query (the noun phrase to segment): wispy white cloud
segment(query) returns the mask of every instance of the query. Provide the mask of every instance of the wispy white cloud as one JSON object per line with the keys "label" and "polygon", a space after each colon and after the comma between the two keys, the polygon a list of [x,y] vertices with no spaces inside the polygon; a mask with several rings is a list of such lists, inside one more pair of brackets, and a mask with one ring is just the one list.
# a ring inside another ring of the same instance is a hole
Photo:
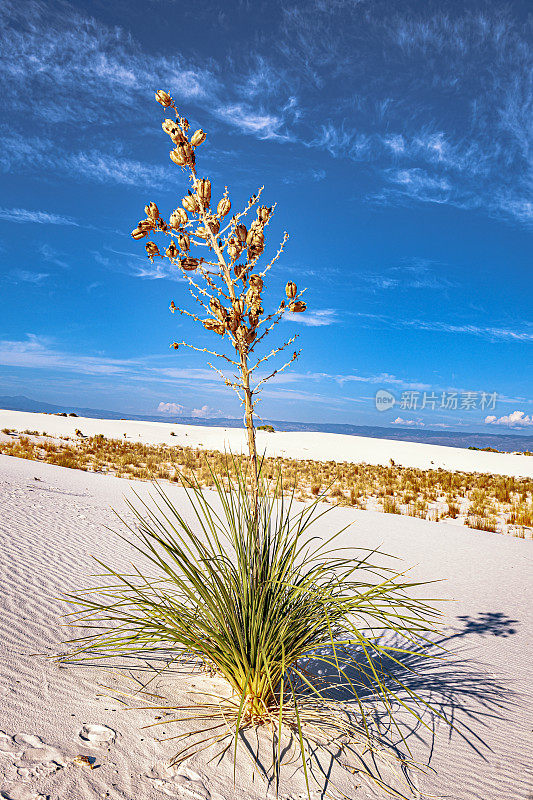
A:
{"label": "wispy white cloud", "polygon": [[98,183],[115,183],[133,186],[147,186],[162,185],[169,177],[169,170],[160,164],[156,165],[123,157],[118,157],[112,154],[91,150],[93,151],[85,152],[59,157],[56,162],[58,167],[68,174],[79,176]]}
{"label": "wispy white cloud", "polygon": [[[38,0],[28,0],[23,9],[13,0],[5,0],[0,10],[0,73],[6,80],[6,101],[14,109],[40,115],[49,123],[75,124],[81,134],[84,124],[104,121],[110,124],[127,119],[133,107],[141,108],[157,87],[163,87],[171,91],[177,102],[202,103],[209,113],[246,134],[261,138],[289,139],[288,134],[281,131],[285,117],[293,119],[298,115],[296,99],[287,90],[281,104],[277,94],[283,82],[277,78],[277,70],[267,59],[257,58],[247,71],[233,74],[222,81],[219,64],[196,61],[180,54],[166,55],[145,51],[126,28],[118,26],[111,27],[66,5],[53,8]],[[263,102],[266,94],[275,94],[270,112],[255,102]],[[17,89],[24,84],[24,99]]]}
{"label": "wispy white cloud", "polygon": [[333,309],[312,309],[302,313],[295,313],[287,312],[282,319],[287,322],[297,322],[304,325],[314,327],[328,326],[337,322],[337,312]]}
{"label": "wispy white cloud", "polygon": [[90,375],[114,375],[125,373],[132,363],[132,361],[90,356],[59,351],[52,346],[48,338],[29,333],[25,341],[12,341],[6,340],[0,341],[0,365],[11,367],[21,367],[54,370],[59,370]]}
{"label": "wispy white cloud", "polygon": [[[420,168],[410,168],[412,169],[386,170],[387,180],[396,185],[396,190],[398,194],[403,194],[411,199],[423,202],[440,203],[447,203],[449,200],[452,186],[448,178],[444,177],[437,177]],[[385,191],[381,198],[387,199],[387,192]]]}
{"label": "wispy white cloud", "polygon": [[[152,164],[129,158],[120,154],[100,151],[94,149],[78,152],[67,152],[61,148],[53,147],[47,139],[31,138],[21,146],[21,138],[13,133],[7,133],[0,137],[0,165],[4,171],[32,172],[37,167],[67,176],[84,179],[90,182],[121,184],[131,186],[162,186],[169,177],[169,169],[159,164]],[[23,209],[0,209],[0,217],[18,222],[35,221],[35,222],[78,225],[70,218],[44,212],[33,212]]]}
{"label": "wispy white cloud", "polygon": [[418,320],[413,320],[409,321],[399,321],[400,326],[411,327],[420,330],[424,330],[448,333],[466,334],[496,340],[522,342],[533,341],[533,332],[521,329],[504,328],[489,326],[479,326],[471,324],[464,324],[460,325],[440,322],[433,322]]}
{"label": "wispy white cloud", "polygon": [[16,269],[8,275],[7,279],[11,282],[16,283],[22,282],[35,284],[36,285],[40,285],[50,277],[48,273],[35,272],[21,269]]}
{"label": "wispy white cloud", "polygon": [[[121,153],[111,153],[91,140],[89,148],[73,147],[90,125],[105,123],[118,140],[133,136],[129,110],[136,107],[137,125],[144,124],[145,104],[155,85],[170,89],[180,104],[201,105],[215,120],[249,136],[324,150],[334,157],[367,164],[375,186],[368,189],[368,198],[383,204],[423,202],[481,210],[527,224],[533,220],[531,134],[533,99],[530,52],[526,33],[508,9],[499,7],[441,13],[427,7],[384,13],[382,3],[311,0],[303,6],[282,5],[270,39],[266,34],[254,44],[253,55],[198,61],[184,56],[147,52],[125,28],[108,26],[66,5],[54,6],[34,0],[21,4],[5,0],[0,11],[0,74],[4,79],[8,107],[21,115],[24,127],[15,131],[16,153],[0,152],[0,161],[6,169],[21,168],[25,158],[31,163],[91,180],[153,186],[163,176],[156,167]],[[39,156],[34,137],[27,135],[27,117],[37,114],[46,120],[48,132],[59,122]]]}
{"label": "wispy white cloud", "polygon": [[524,323],[520,328],[499,327],[490,325],[484,326],[472,324],[457,324],[445,322],[416,319],[411,320],[389,317],[385,315],[360,312],[353,312],[354,316],[374,322],[397,328],[411,328],[419,330],[470,335],[495,341],[524,342],[533,341],[533,332],[528,324]]}
{"label": "wispy white cloud", "polygon": [[354,273],[353,278],[362,282],[372,289],[393,290],[397,289],[402,290],[422,289],[427,290],[440,290],[451,288],[455,284],[442,274],[443,265],[428,259],[419,258],[403,259],[399,264],[373,271],[367,270]]}
{"label": "wispy white cloud", "polygon": [[18,208],[0,208],[0,218],[9,221],[19,223],[50,224],[57,225],[78,226],[78,222],[70,217],[45,211],[33,210]]}
{"label": "wispy white cloud", "polygon": [[38,250],[43,259],[47,262],[65,269],[69,267],[69,264],[62,258],[60,253],[48,244],[44,243],[38,246]]}
{"label": "wispy white cloud", "polygon": [[289,140],[290,136],[282,131],[284,120],[277,115],[265,112],[251,108],[242,103],[236,103],[232,104],[219,106],[216,110],[216,115],[228,123],[240,129],[242,132],[255,134],[259,139],[266,139]]}

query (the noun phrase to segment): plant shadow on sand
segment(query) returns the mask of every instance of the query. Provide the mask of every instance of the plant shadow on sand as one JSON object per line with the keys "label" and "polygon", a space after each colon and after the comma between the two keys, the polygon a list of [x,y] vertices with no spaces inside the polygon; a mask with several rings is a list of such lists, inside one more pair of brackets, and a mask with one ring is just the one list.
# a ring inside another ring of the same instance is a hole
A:
{"label": "plant shadow on sand", "polygon": [[[472,636],[495,636],[505,638],[515,634],[518,622],[499,612],[480,612],[476,617],[460,616],[461,628],[402,658],[401,665],[390,658],[374,659],[374,666],[396,694],[397,704],[394,715],[397,727],[373,690],[372,680],[364,678],[368,665],[355,648],[344,653],[336,651],[343,673],[340,677],[335,665],[328,668],[322,660],[310,658],[302,666],[319,688],[337,719],[344,718],[347,727],[359,725],[360,714],[349,682],[355,685],[371,724],[375,750],[340,735],[337,724],[331,726],[323,719],[315,725],[319,736],[305,736],[309,768],[321,790],[313,793],[316,798],[332,797],[340,774],[348,772],[358,787],[364,782],[366,790],[374,793],[379,786],[397,797],[423,796],[417,775],[432,771],[431,764],[437,733],[460,737],[481,760],[489,761],[491,748],[485,738],[494,722],[503,719],[516,703],[513,691],[476,660],[463,656],[456,643]],[[171,664],[163,655],[144,664],[139,652],[140,663],[133,654],[126,658],[118,672],[123,676],[128,673],[138,690],[131,693],[115,692],[118,686],[106,686],[118,698],[142,696],[141,687],[152,683],[154,675],[165,677],[164,693],[184,675],[199,674],[198,662],[182,659]],[[239,740],[265,783],[265,789],[274,789],[278,779],[272,769],[272,747],[278,747],[276,731],[269,737],[260,729],[239,732]],[[289,753],[296,747],[294,731],[288,731],[281,743],[281,749],[287,757],[284,766],[288,780],[298,771],[298,765]],[[401,703],[409,701],[410,691],[432,706],[420,705],[419,719],[410,714],[401,712]],[[70,663],[79,666],[105,668],[99,661],[80,664],[74,658]],[[307,693],[312,704],[312,694],[303,687],[295,687],[301,702]],[[317,655],[334,658],[332,648],[324,647]],[[411,748],[417,752],[418,760],[413,759]],[[364,778],[373,775],[371,783]]]}
{"label": "plant shadow on sand", "polygon": [[[306,669],[323,683],[321,689],[330,699],[344,705],[347,714],[356,714],[350,682],[356,685],[360,699],[371,707],[376,741],[383,744],[387,752],[397,754],[405,784],[417,793],[421,790],[413,781],[413,774],[409,768],[411,746],[415,748],[424,760],[412,763],[423,772],[433,771],[431,765],[439,723],[441,734],[445,728],[449,740],[455,735],[461,738],[481,760],[488,761],[492,750],[485,737],[495,721],[504,719],[517,703],[514,691],[478,661],[464,656],[454,642],[473,635],[505,637],[514,636],[518,622],[499,612],[480,612],[476,617],[458,616],[462,628],[402,658],[401,664],[387,657],[375,661],[374,665],[384,681],[391,683],[397,697],[396,728],[383,704],[376,703],[372,682],[365,677],[366,661],[354,650],[344,654],[353,664],[347,667],[343,665],[344,679],[340,679],[336,667],[325,669],[323,661],[308,660]],[[420,708],[420,720],[408,713],[401,713],[401,702],[408,702],[411,691],[432,707]],[[372,753],[364,766],[380,776],[385,787],[390,779],[383,771],[379,761]],[[399,682],[406,688],[398,691]],[[393,793],[399,789],[388,785]],[[361,671],[354,665],[361,662]],[[341,654],[336,652],[340,662]]]}

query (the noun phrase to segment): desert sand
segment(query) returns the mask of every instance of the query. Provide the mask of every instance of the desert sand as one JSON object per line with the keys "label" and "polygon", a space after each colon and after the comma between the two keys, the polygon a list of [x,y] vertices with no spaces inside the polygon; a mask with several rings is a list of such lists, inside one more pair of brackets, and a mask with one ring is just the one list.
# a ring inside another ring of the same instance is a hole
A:
{"label": "desert sand", "polygon": [[[400,466],[424,469],[435,468],[507,475],[518,477],[533,477],[533,457],[504,453],[495,453],[419,443],[317,432],[281,432],[271,433],[257,431],[258,451],[267,455],[330,461],[388,465],[391,459]],[[77,417],[64,417],[47,414],[0,410],[0,428],[43,431],[53,436],[75,436],[76,429],[89,436],[102,434],[106,437],[153,444],[179,445],[214,450],[230,450],[235,453],[246,451],[245,429],[238,429],[143,421],[97,419]]]}
{"label": "desert sand", "polygon": [[[249,758],[239,755],[235,788],[231,761],[208,763],[208,751],[169,771],[165,765],[176,750],[174,743],[155,739],[178,734],[179,724],[146,729],[158,713],[123,706],[115,689],[128,683],[120,673],[101,666],[58,665],[45,655],[63,651],[68,632],[61,624],[65,607],[57,597],[63,592],[93,584],[89,576],[96,571],[91,554],[123,570],[132,556],[131,548],[106,528],[120,529],[110,507],[122,513],[133,486],[117,478],[0,456],[0,553],[2,634],[0,643],[0,796],[8,800],[160,800],[166,797],[199,800],[257,800],[275,795],[251,769]],[[401,557],[404,567],[414,565],[413,576],[420,579],[444,578],[431,594],[454,601],[446,603],[442,640],[451,653],[446,664],[421,661],[419,675],[404,676],[424,697],[429,697],[457,727],[452,732],[443,722],[424,716],[432,731],[419,728],[408,736],[416,758],[437,772],[415,776],[417,791],[455,800],[531,800],[533,788],[530,758],[532,752],[530,646],[533,621],[529,593],[531,581],[531,547],[530,542],[411,518],[337,507],[324,517],[315,532],[324,536],[352,522],[341,543],[349,547],[382,545],[384,551]],[[17,428],[38,427],[53,433],[66,424],[110,435],[104,421],[43,417],[41,424],[10,411],[1,424]],[[160,694],[174,701],[209,680],[204,674],[184,675],[177,670],[154,682]],[[343,771],[342,788],[354,800],[385,797],[382,791]],[[285,800],[305,797],[301,772],[289,766],[279,795]],[[171,426],[136,423],[119,423],[129,435],[162,436]],[[209,429],[189,430],[206,446],[213,446]],[[173,485],[165,488],[174,501],[184,505],[183,490]],[[78,756],[90,756],[97,768],[91,769],[74,761]],[[135,482],[134,487],[144,497],[150,490],[150,484]],[[288,449],[291,433],[280,442]],[[326,796],[314,789],[313,800]],[[495,455],[473,452],[472,458]],[[455,459],[462,454],[449,448]]]}

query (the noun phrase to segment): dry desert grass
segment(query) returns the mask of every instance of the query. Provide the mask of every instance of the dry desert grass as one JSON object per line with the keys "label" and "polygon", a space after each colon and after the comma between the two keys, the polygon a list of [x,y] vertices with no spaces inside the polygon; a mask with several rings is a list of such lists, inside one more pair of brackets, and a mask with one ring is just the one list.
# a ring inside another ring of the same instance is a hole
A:
{"label": "dry desert grass", "polygon": [[[281,469],[287,491],[295,490],[297,499],[304,500],[321,495],[334,504],[417,517],[433,521],[452,520],[475,529],[508,534],[523,538],[531,538],[533,531],[533,479],[477,473],[454,472],[441,469],[427,470],[403,467],[393,464],[389,466],[316,461],[277,457],[265,459],[263,469],[266,477],[272,477]],[[217,475],[225,474],[226,457],[220,452],[173,445],[152,445],[124,440],[106,438],[102,435],[52,438],[34,431],[6,431],[10,438],[0,442],[0,453],[70,468],[107,473],[128,479],[180,481],[182,476],[195,476],[202,486],[210,487],[213,483],[210,469]]]}

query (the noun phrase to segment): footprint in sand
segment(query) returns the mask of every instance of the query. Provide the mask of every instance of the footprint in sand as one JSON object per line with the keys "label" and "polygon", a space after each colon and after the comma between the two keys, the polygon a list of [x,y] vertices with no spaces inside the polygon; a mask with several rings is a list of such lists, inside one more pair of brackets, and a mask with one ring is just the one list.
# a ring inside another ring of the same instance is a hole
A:
{"label": "footprint in sand", "polygon": [[37,793],[27,785],[21,784],[16,784],[9,788],[5,789],[0,792],[0,797],[4,800],[46,800],[44,795]]}
{"label": "footprint in sand", "polygon": [[199,774],[183,766],[162,766],[160,767],[154,767],[148,777],[153,781],[153,785],[166,795],[172,797],[176,797],[176,791],[179,786],[179,796],[193,800],[212,800],[210,792],[205,786]]}
{"label": "footprint in sand", "polygon": [[85,746],[98,747],[113,743],[116,737],[116,732],[107,726],[99,724],[85,724],[82,728],[78,736]]}
{"label": "footprint in sand", "polygon": [[21,746],[16,743],[13,737],[10,736],[3,731],[0,731],[0,753],[9,754],[13,754],[21,755],[22,751]]}
{"label": "footprint in sand", "polygon": [[[8,757],[11,761],[10,770],[15,771],[19,778],[26,781],[36,778],[46,777],[65,767],[67,762],[65,757],[60,750],[42,741],[38,736],[30,734],[18,734],[11,736],[0,730],[0,754]],[[41,796],[23,784],[18,783],[13,785],[8,789],[4,787],[0,793],[0,797],[9,800],[32,800]]]}

